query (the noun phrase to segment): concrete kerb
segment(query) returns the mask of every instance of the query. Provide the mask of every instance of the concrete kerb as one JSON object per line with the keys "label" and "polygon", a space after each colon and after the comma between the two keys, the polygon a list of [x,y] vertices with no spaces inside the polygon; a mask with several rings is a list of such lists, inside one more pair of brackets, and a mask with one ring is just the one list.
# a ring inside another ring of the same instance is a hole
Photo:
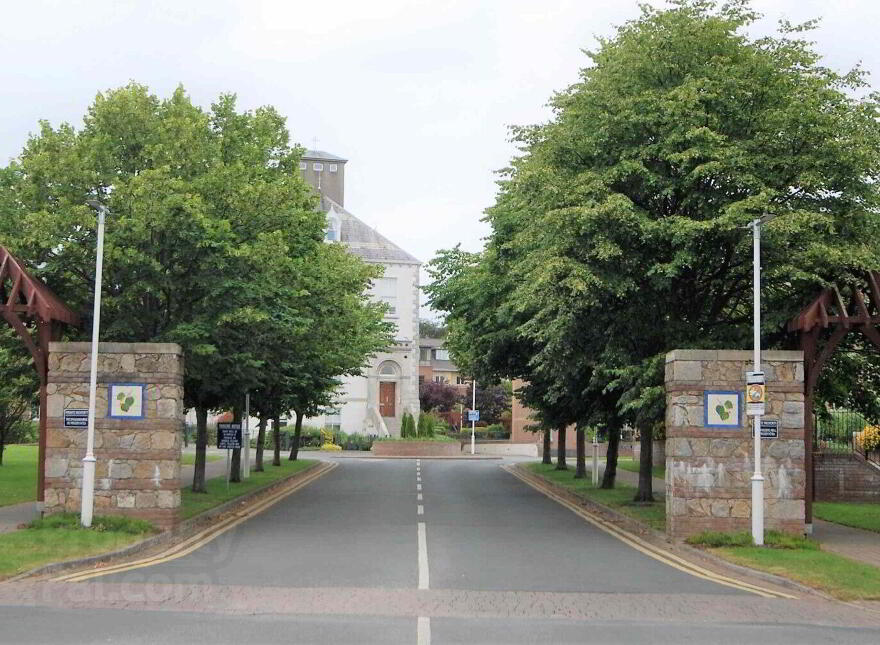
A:
{"label": "concrete kerb", "polygon": [[29,577],[49,575],[70,569],[111,562],[117,559],[121,559],[157,548],[189,536],[204,528],[212,520],[225,514],[237,506],[292,483],[325,464],[319,461],[300,471],[256,489],[181,522],[175,529],[167,530],[121,549],[83,558],[46,564],[1,581],[0,584],[18,581]]}
{"label": "concrete kerb", "polygon": [[689,545],[683,541],[669,539],[665,534],[637,520],[601,503],[579,496],[571,491],[533,473],[522,464],[514,464],[509,467],[538,487],[549,490],[573,504],[584,508],[624,532],[635,535],[662,548],[667,548],[671,545],[682,552],[678,555],[687,555],[694,559],[710,563],[719,568],[754,578],[792,590],[820,597],[826,600],[836,599],[818,590],[784,577],[732,563],[709,552]]}

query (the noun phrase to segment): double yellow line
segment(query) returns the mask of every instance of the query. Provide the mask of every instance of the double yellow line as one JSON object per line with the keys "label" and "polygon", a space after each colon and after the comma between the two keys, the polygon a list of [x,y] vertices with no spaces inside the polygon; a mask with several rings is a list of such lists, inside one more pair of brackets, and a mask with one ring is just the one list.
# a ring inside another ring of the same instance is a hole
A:
{"label": "double yellow line", "polygon": [[338,466],[338,462],[325,462],[292,484],[273,493],[256,504],[239,513],[234,514],[226,519],[199,532],[160,553],[150,557],[101,569],[75,572],[53,578],[54,582],[80,582],[99,577],[151,566],[178,559],[200,548],[236,526],[259,514],[290,494],[304,487]]}
{"label": "double yellow line", "polygon": [[569,501],[541,483],[518,471],[515,467],[504,465],[502,468],[522,481],[575,513],[588,522],[640,552],[674,568],[699,578],[769,598],[797,599],[798,597],[755,585],[710,571],[647,542],[636,536],[623,530],[600,517]]}

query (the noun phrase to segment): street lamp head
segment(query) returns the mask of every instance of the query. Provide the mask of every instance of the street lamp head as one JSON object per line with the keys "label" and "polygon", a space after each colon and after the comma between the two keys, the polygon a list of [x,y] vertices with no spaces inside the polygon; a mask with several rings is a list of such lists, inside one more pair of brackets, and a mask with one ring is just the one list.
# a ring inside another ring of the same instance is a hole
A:
{"label": "street lamp head", "polygon": [[88,199],[85,203],[92,208],[97,211],[106,215],[109,211],[108,207],[96,199]]}

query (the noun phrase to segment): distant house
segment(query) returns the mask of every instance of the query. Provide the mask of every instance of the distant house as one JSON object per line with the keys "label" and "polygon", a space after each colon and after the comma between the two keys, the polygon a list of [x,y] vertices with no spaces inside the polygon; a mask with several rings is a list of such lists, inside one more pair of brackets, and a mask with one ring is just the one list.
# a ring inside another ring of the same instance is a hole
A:
{"label": "distant house", "polygon": [[449,352],[445,347],[443,339],[425,338],[419,338],[419,383],[428,382],[435,382],[458,386],[463,390],[470,388],[470,381],[462,377],[457,366],[451,359]]}
{"label": "distant house", "polygon": [[346,159],[323,151],[309,150],[300,161],[300,171],[303,177],[320,195],[319,209],[326,214],[327,222],[325,237],[326,243],[341,243],[352,253],[366,262],[383,266],[384,274],[373,283],[370,292],[374,299],[385,303],[390,307],[385,319],[395,324],[395,332],[392,344],[370,359],[363,376],[344,378],[337,406],[323,415],[307,420],[311,424],[335,428],[350,434],[357,433],[384,436],[399,436],[402,415],[408,411],[417,417],[419,412],[418,381],[418,358],[419,260],[383,236],[344,208],[344,176]]}

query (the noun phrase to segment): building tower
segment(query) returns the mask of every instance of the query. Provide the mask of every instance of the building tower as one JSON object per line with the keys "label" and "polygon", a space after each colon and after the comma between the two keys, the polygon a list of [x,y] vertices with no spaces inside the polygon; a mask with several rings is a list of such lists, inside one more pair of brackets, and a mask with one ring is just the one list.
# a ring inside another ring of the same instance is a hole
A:
{"label": "building tower", "polygon": [[308,150],[303,156],[300,162],[300,171],[304,180],[315,188],[320,195],[325,196],[340,206],[344,206],[344,170],[347,160],[327,152],[318,150]]}

